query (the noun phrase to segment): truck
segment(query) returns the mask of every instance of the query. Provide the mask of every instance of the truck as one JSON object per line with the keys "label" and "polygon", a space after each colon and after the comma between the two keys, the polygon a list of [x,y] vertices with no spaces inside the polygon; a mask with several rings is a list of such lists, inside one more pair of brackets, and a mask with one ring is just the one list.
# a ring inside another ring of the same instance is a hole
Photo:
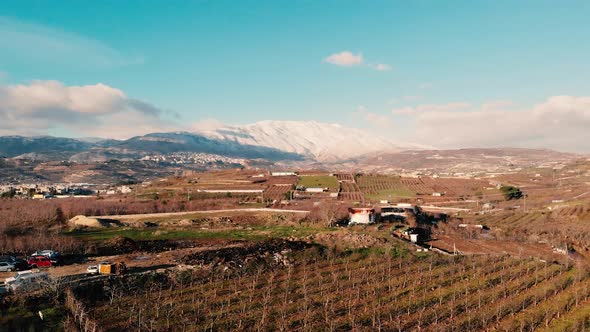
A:
{"label": "truck", "polygon": [[124,262],[110,263],[112,262],[101,262],[98,266],[98,270],[99,274],[108,274],[115,275],[113,274],[119,275],[124,274],[127,272],[127,268]]}

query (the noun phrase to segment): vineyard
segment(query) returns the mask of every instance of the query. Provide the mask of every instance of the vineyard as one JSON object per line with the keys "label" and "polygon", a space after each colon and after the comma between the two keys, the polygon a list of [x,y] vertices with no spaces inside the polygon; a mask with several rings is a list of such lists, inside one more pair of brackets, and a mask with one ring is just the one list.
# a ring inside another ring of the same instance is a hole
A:
{"label": "vineyard", "polygon": [[292,188],[292,185],[288,184],[285,184],[281,185],[273,185],[268,187],[264,192],[264,197],[265,199],[276,200],[278,201],[286,199],[288,195],[287,195]]}
{"label": "vineyard", "polygon": [[569,243],[581,247],[576,251],[587,256],[590,233],[587,226],[590,219],[590,203],[586,202],[552,209],[533,209],[525,212],[521,209],[512,211],[504,211],[474,216],[466,215],[461,217],[460,222],[486,225],[492,229],[491,236],[499,240],[507,239],[532,242],[544,241],[556,247],[562,247]]}
{"label": "vineyard", "polygon": [[349,201],[362,202],[364,201],[364,197],[359,187],[355,182],[350,182],[346,181],[344,182],[340,182],[340,186],[339,199],[345,201]]}
{"label": "vineyard", "polygon": [[155,281],[142,289],[127,293],[115,292],[91,313],[105,329],[114,331],[128,329],[159,331],[184,330],[274,330],[285,331],[330,330],[335,331],[362,330],[381,330],[472,331],[476,330],[525,331],[544,328],[548,331],[571,329],[580,330],[580,326],[587,326],[590,316],[590,280],[587,273],[581,268],[529,259],[518,259],[507,256],[474,256],[468,257],[412,256],[394,247],[390,250],[368,250],[346,255],[317,255],[294,264],[271,269],[259,269],[247,274],[233,275],[214,273],[204,277],[198,270],[180,277],[169,276],[166,281]]}
{"label": "vineyard", "polygon": [[[490,185],[488,181],[474,179],[442,178],[421,177],[417,178],[406,178],[397,176],[375,175],[374,174],[357,176],[356,180],[360,189],[366,197],[373,200],[403,198],[410,199],[421,197],[430,201],[438,201],[452,199],[466,199],[472,197],[484,198],[484,195],[497,194],[497,190],[489,190]],[[432,193],[439,193],[445,197],[432,197]]]}
{"label": "vineyard", "polygon": [[354,177],[352,174],[346,173],[340,173],[335,175],[338,181],[343,182],[354,182]]}

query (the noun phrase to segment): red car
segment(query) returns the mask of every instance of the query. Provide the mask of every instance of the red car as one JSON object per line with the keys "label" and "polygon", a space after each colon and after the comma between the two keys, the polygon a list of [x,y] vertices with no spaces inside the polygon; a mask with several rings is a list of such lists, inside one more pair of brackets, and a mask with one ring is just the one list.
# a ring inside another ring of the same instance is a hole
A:
{"label": "red car", "polygon": [[48,257],[44,256],[33,256],[28,260],[28,264],[33,268],[46,267],[51,267],[52,265],[51,261]]}

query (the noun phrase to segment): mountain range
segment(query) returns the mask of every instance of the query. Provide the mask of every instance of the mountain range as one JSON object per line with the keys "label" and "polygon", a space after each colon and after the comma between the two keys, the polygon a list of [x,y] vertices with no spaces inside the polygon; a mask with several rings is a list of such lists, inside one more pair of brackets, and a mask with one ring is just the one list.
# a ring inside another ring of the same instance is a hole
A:
{"label": "mountain range", "polygon": [[306,160],[324,162],[334,162],[356,158],[366,154],[382,151],[395,152],[423,147],[416,145],[395,143],[358,129],[347,128],[337,124],[329,124],[312,121],[263,121],[248,125],[221,127],[213,130],[190,132],[153,133],[124,140],[100,139],[80,139],[45,136],[32,137],[14,136],[0,137],[0,156],[11,158],[20,158],[44,160],[99,161],[107,159],[131,159],[154,153],[165,154],[177,152],[188,152],[205,153],[249,159],[288,160]]}
{"label": "mountain range", "polygon": [[544,162],[576,159],[581,155],[534,149],[482,149],[436,150],[431,147],[391,141],[359,129],[349,128],[340,125],[309,121],[263,121],[252,124],[244,125],[221,126],[215,129],[187,132],[152,133],[123,140],[88,138],[77,139],[47,136],[30,137],[16,136],[0,136],[0,157],[41,161],[71,161],[81,163],[103,162],[111,160],[133,161],[152,155],[164,155],[181,152],[202,153],[249,160],[260,159],[272,162],[320,164],[378,170],[433,168],[491,169],[495,166],[524,165],[538,165]]}

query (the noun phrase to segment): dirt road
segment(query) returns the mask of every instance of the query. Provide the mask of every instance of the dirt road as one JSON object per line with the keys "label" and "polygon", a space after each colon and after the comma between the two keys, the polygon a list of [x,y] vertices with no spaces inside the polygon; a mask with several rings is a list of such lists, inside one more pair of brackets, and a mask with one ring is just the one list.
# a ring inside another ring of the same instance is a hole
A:
{"label": "dirt road", "polygon": [[[146,253],[138,252],[126,254],[107,256],[88,257],[87,261],[83,263],[73,264],[40,269],[53,277],[60,277],[82,275],[86,274],[86,268],[91,265],[96,265],[101,262],[105,261],[114,262],[124,262],[128,268],[130,273],[169,268],[180,265],[181,258],[187,255],[201,251],[214,250],[222,248],[235,247],[242,246],[242,244],[233,244],[229,245],[225,244],[218,246],[209,246],[194,248],[185,248],[155,253]],[[0,272],[0,284],[6,278],[14,276],[17,272]]]}
{"label": "dirt road", "polygon": [[310,211],[304,210],[288,210],[284,209],[262,208],[245,208],[241,209],[230,209],[212,210],[190,211],[178,212],[158,213],[138,214],[116,215],[94,216],[89,216],[89,218],[118,219],[126,219],[149,218],[172,217],[179,216],[183,216],[195,214],[214,214],[219,213],[242,212],[262,212],[285,213],[305,214],[310,213]]}

